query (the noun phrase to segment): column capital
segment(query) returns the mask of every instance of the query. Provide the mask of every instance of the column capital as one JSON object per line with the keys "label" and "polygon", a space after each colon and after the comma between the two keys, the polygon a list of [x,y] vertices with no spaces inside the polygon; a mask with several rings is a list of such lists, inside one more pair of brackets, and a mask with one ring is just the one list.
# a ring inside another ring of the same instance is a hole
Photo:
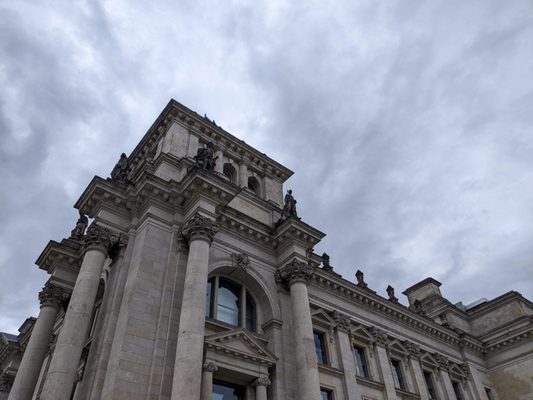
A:
{"label": "column capital", "polygon": [[271,382],[267,375],[261,375],[263,376],[259,376],[257,379],[256,378],[252,384],[253,387],[262,386],[263,386],[267,387],[271,385]]}
{"label": "column capital", "polygon": [[217,371],[218,371],[218,367],[215,363],[211,362],[205,362],[203,365],[203,369],[209,372],[213,373]]}
{"label": "column capital", "polygon": [[275,279],[276,283],[281,284],[285,286],[289,286],[296,282],[303,282],[307,285],[310,279],[313,269],[311,266],[304,262],[300,261],[296,259],[294,259],[281,268],[276,271],[275,275]]}
{"label": "column capital", "polygon": [[445,356],[435,352],[434,357],[438,364],[438,368],[442,370],[446,370],[447,371],[449,367],[449,359]]}
{"label": "column capital", "polygon": [[47,282],[40,293],[38,297],[42,307],[49,306],[55,307],[57,309],[61,308],[60,307],[70,296],[71,291],[67,289],[57,285]]}
{"label": "column capital", "polygon": [[94,249],[98,249],[104,252],[107,256],[112,257],[119,253],[121,249],[127,245],[127,236],[121,233],[116,233],[107,228],[101,226],[93,222],[89,227],[86,234],[83,238],[83,242],[85,243],[85,250]]}
{"label": "column capital", "polygon": [[218,224],[209,218],[203,216],[198,213],[196,213],[193,217],[186,221],[180,230],[180,236],[182,237],[190,244],[191,241],[199,239],[201,240],[205,240],[211,243],[215,235],[219,230]]}
{"label": "column capital", "polygon": [[408,352],[408,357],[415,359],[420,359],[421,353],[420,346],[414,343],[409,341],[408,341],[403,342],[403,343]]}
{"label": "column capital", "polygon": [[349,334],[350,332],[350,327],[351,321],[348,315],[343,314],[335,310],[332,314],[333,319],[336,323],[336,329],[340,331]]}
{"label": "column capital", "polygon": [[388,341],[388,336],[386,332],[378,328],[374,327],[370,328],[370,333],[374,336],[375,342],[376,345],[384,347],[387,347]]}

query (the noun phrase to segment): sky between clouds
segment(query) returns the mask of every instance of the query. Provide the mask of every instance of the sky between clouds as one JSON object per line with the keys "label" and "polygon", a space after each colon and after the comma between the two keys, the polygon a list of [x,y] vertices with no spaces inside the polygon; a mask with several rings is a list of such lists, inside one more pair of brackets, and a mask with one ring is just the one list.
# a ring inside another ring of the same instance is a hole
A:
{"label": "sky between clouds", "polygon": [[302,219],[328,235],[314,250],[328,253],[335,270],[353,282],[356,269],[363,270],[370,287],[383,295],[389,283],[400,292],[429,275],[443,282],[442,293],[453,302],[469,303],[481,297],[492,298],[514,289],[533,300],[533,4],[529,1],[315,1],[108,1],[4,1],[0,2],[0,173],[3,181],[0,196],[0,331],[15,332],[26,317],[38,315],[37,293],[48,277],[33,264],[48,241],[68,236],[78,217],[73,205],[95,173],[106,178],[122,152],[130,153],[171,97],[209,117],[230,132],[296,172],[284,187],[293,189]]}

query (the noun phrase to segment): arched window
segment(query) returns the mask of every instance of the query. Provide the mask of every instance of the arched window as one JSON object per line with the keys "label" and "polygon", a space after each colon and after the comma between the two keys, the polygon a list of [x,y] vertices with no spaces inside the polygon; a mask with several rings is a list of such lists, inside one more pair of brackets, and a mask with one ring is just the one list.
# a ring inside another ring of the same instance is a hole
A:
{"label": "arched window", "polygon": [[256,306],[255,302],[245,287],[223,277],[215,276],[208,280],[206,308],[206,316],[226,323],[235,326],[239,326],[247,329],[251,331],[256,331],[257,318],[256,317]]}
{"label": "arched window", "polygon": [[248,178],[248,188],[254,192],[259,196],[261,195],[260,190],[260,185],[259,181],[254,177],[252,176]]}
{"label": "arched window", "polygon": [[227,176],[230,181],[231,182],[236,184],[237,182],[237,172],[235,168],[229,163],[225,163],[223,167],[223,173],[226,177]]}

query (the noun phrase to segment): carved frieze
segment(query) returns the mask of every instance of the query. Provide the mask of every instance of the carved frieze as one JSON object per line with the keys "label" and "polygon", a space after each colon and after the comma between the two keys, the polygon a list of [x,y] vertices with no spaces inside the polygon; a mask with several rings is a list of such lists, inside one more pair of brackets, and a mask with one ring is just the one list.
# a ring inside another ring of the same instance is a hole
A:
{"label": "carved frieze", "polygon": [[346,315],[339,312],[335,310],[334,312],[333,310],[332,316],[336,324],[336,328],[340,331],[347,333],[351,332],[350,331],[350,326],[351,322],[350,317]]}
{"label": "carved frieze", "polygon": [[47,306],[51,306],[59,309],[66,301],[70,296],[71,291],[67,289],[57,285],[47,282],[39,294],[39,300],[41,304],[41,307]]}
{"label": "carved frieze", "polygon": [[290,287],[291,284],[295,282],[304,282],[307,284],[310,280],[313,268],[306,263],[298,260],[294,259],[283,267],[276,271],[275,278],[276,283],[284,285],[286,287]]}
{"label": "carved frieze", "polygon": [[416,359],[420,359],[421,353],[420,346],[414,343],[409,341],[408,341],[403,342],[403,343],[408,352],[408,357]]}
{"label": "carved frieze", "polygon": [[191,218],[185,222],[180,231],[180,235],[190,244],[191,240],[202,239],[207,239],[211,243],[215,235],[219,230],[218,224],[212,220],[197,213]]}
{"label": "carved frieze", "polygon": [[449,367],[449,359],[446,357],[438,353],[436,353],[435,352],[434,357],[438,364],[439,368],[447,370]]}

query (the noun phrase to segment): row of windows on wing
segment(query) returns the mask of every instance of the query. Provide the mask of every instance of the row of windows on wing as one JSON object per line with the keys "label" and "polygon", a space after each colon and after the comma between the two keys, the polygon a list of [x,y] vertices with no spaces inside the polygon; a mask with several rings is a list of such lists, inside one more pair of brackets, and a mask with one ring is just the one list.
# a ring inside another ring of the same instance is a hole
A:
{"label": "row of windows on wing", "polygon": [[[370,379],[371,377],[369,366],[367,361],[366,350],[364,347],[354,346],[353,349],[356,368],[356,372],[359,377]],[[400,359],[391,358],[390,363],[393,377],[396,389],[407,390],[407,386],[404,373],[404,368]],[[317,360],[319,364],[328,364],[328,357],[326,349],[325,335],[321,332],[314,331],[314,341]],[[432,372],[423,370],[423,373],[427,391],[430,400],[436,400],[438,399]],[[463,392],[460,383],[456,381],[452,381],[452,386],[457,400],[464,400]],[[322,399],[327,400],[332,399],[330,391],[323,389],[321,391]]]}
{"label": "row of windows on wing", "polygon": [[[223,173],[233,184],[238,184],[237,173],[236,169],[230,163],[226,163],[223,167]],[[247,187],[252,191],[259,196],[261,196],[261,185],[257,178],[253,176],[249,176],[247,182]]]}

